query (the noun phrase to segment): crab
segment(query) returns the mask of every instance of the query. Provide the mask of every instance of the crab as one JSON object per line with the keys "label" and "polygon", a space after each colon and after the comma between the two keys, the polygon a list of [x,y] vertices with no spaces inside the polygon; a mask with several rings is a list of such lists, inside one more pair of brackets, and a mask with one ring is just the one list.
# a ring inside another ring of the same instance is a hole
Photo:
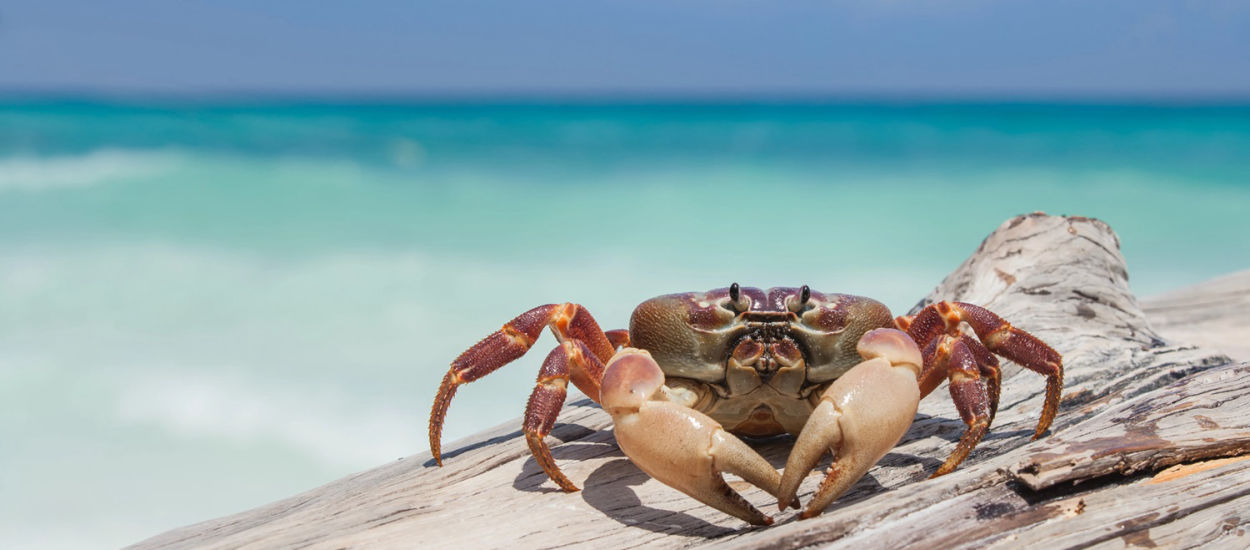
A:
{"label": "crab", "polygon": [[[912,316],[894,317],[886,306],[870,298],[812,291],[808,286],[761,289],[734,285],[716,290],[665,295],[644,301],[633,312],[628,330],[602,330],[585,307],[572,303],[541,305],[518,316],[455,358],[441,383],[430,414],[429,433],[432,456],[441,467],[440,432],[449,405],[458,387],[478,379],[524,355],[548,326],[560,342],[543,362],[524,415],[522,430],[532,454],[549,478],[567,492],[579,490],[557,466],[545,441],[563,405],[569,381],[611,415],[616,443],[644,473],[714,508],[757,526],[774,521],[728,485],[722,474],[733,473],[777,498],[779,511],[799,506],[796,489],[828,451],[835,458],[800,517],[816,517],[899,442],[913,421],[920,400],[948,379],[950,394],[966,427],[959,442],[932,477],[952,472],[987,433],[997,410],[1001,384],[1000,355],[1047,378],[1045,398],[1033,438],[1042,437],[1056,416],[1063,380],[1062,358],[1050,346],[984,308],[967,303],[942,301],[928,305]],[[782,473],[739,437],[758,438],[786,433],[796,436]]]}

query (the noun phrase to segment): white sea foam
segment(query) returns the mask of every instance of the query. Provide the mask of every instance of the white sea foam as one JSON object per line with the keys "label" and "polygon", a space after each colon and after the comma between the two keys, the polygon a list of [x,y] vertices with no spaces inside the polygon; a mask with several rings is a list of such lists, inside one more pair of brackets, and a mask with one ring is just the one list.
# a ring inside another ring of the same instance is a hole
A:
{"label": "white sea foam", "polygon": [[158,373],[133,381],[118,398],[118,416],[124,422],[156,426],[179,438],[225,438],[244,443],[255,441],[286,445],[333,468],[361,469],[413,453],[410,435],[421,422],[399,403],[359,406],[359,400],[337,392],[304,388],[264,377],[247,378],[236,374],[217,374],[208,366],[182,374]]}
{"label": "white sea foam", "polygon": [[32,156],[21,156],[0,158],[0,191],[35,191],[86,187],[112,181],[148,178],[162,174],[176,167],[179,161],[179,155],[171,152],[102,149],[80,155],[36,157]]}

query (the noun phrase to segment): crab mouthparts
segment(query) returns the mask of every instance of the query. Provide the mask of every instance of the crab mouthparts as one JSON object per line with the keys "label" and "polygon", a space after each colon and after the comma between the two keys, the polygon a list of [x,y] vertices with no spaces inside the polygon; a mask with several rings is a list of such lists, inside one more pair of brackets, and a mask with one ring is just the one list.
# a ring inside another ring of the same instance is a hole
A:
{"label": "crab mouthparts", "polygon": [[732,357],[739,365],[751,367],[757,372],[762,382],[767,383],[779,369],[802,363],[803,355],[798,345],[786,332],[784,326],[774,325],[766,325],[739,341],[732,353]]}

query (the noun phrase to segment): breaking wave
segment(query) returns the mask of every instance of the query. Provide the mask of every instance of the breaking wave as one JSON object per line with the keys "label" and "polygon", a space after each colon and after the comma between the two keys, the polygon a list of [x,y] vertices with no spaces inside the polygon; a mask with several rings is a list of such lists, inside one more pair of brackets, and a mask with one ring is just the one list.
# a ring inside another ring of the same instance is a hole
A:
{"label": "breaking wave", "polygon": [[168,172],[178,165],[180,157],[177,153],[108,149],[103,149],[80,155],[43,157],[35,156],[16,156],[0,159],[0,191],[38,191],[86,187],[114,181],[149,179]]}

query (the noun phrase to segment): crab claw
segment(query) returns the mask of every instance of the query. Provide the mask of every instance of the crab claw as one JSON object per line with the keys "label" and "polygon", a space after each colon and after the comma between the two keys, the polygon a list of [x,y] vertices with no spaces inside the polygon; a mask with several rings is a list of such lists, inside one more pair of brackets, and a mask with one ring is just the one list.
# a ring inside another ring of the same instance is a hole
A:
{"label": "crab claw", "polygon": [[833,451],[835,460],[801,516],[807,518],[816,516],[857,481],[899,441],[909,428],[917,411],[920,394],[917,380],[922,366],[921,352],[908,334],[892,329],[877,329],[867,333],[858,341],[857,350],[865,360],[852,368],[823,392],[820,402],[809,417],[790,454],[778,490],[779,508],[792,501],[801,482],[829,449]]}
{"label": "crab claw", "polygon": [[627,348],[618,353],[606,367],[601,390],[601,403],[613,417],[615,437],[621,449],[639,468],[652,477],[710,506],[755,525],[770,525],[773,519],[762,513],[728,485],[722,477],[722,471],[735,474],[775,496],[780,477],[776,469],[742,441],[723,430],[720,424],[703,414],[678,404],[664,400],[664,375],[657,364],[646,351]]}

